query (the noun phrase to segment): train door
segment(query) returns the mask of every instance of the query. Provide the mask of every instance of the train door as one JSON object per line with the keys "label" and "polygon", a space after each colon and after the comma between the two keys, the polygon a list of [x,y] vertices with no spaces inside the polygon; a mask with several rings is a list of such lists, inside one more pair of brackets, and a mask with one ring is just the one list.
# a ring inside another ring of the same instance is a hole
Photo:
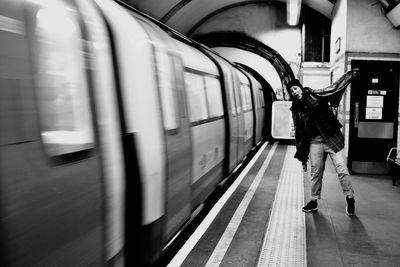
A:
{"label": "train door", "polygon": [[[228,94],[230,106],[231,114],[228,115],[231,116],[230,125],[230,159],[229,172],[233,170],[236,166],[238,162],[238,154],[239,146],[238,142],[239,138],[239,118],[238,111],[236,105],[233,82],[231,75],[228,75],[228,78],[225,80],[229,80],[228,85],[226,87]],[[231,74],[231,72],[227,73]]]}
{"label": "train door", "polygon": [[192,168],[190,167],[192,163],[192,155],[191,132],[189,117],[186,108],[184,77],[182,74],[184,70],[182,59],[172,51],[176,49],[176,43],[167,38],[165,32],[137,16],[136,17],[146,31],[152,41],[152,47],[154,55],[155,69],[159,95],[164,132],[166,160],[166,184],[165,213],[163,235],[163,241],[165,245],[189,218],[192,209],[191,200],[192,196],[191,187]]}
{"label": "train door", "polygon": [[254,110],[251,95],[250,81],[245,75],[240,72],[238,72],[239,77],[241,77],[240,82],[240,88],[239,92],[242,103],[242,107],[244,120],[244,156],[248,153],[254,145],[254,141],[253,137],[255,136],[255,121]]}
{"label": "train door", "polygon": [[118,111],[116,89],[116,84],[110,39],[107,33],[107,28],[101,16],[96,8],[91,2],[84,0],[75,1],[84,15],[84,21],[91,44],[91,69],[93,84],[93,97],[96,109],[96,119],[99,135],[99,140],[104,177],[105,212],[106,256],[106,260],[117,264],[124,259],[123,249],[126,244],[125,239],[124,225],[125,221],[125,183],[126,179],[124,170],[123,149],[121,137],[121,123]]}
{"label": "train door", "polygon": [[[170,85],[169,89],[165,80],[163,88],[160,88],[166,138],[167,165],[166,218],[165,233],[164,237],[167,241],[173,236],[188,218],[191,212],[191,186],[192,168],[190,167],[192,162],[192,154],[190,126],[189,117],[185,108],[185,104],[184,79],[182,75],[183,71],[183,64],[176,56],[173,61],[168,64],[165,61],[163,68],[164,76],[166,76],[167,69],[171,69]],[[165,95],[168,90],[170,95]],[[160,69],[159,67],[159,76],[161,77]]]}
{"label": "train door", "polygon": [[231,173],[237,165],[238,161],[238,153],[239,127],[238,112],[236,106],[234,91],[234,82],[232,77],[233,73],[229,67],[229,64],[225,61],[215,56],[215,60],[218,62],[221,69],[221,76],[223,80],[224,87],[223,91],[226,99],[226,118],[228,122],[227,127],[227,143],[226,147],[228,151],[226,155],[228,162],[225,175],[229,175],[230,171]]}
{"label": "train door", "polygon": [[242,160],[244,156],[244,131],[245,133],[244,127],[245,129],[244,122],[244,114],[242,100],[240,96],[240,82],[239,77],[235,74],[236,70],[231,66],[229,64],[230,70],[232,74],[233,93],[235,100],[236,109],[237,113],[236,112],[236,117],[238,124],[238,129],[237,144],[238,142],[237,156],[238,162],[242,161]]}
{"label": "train door", "polygon": [[359,74],[352,83],[351,90],[351,110],[349,140],[349,169],[354,172],[359,173],[378,173],[382,174],[390,171],[390,167],[385,161],[390,148],[396,146],[398,119],[399,69],[399,63],[395,62],[371,61],[364,61],[354,60],[352,63],[352,68],[359,68]]}
{"label": "train door", "polygon": [[255,90],[256,92],[256,96],[258,99],[258,103],[257,112],[258,116],[257,125],[258,129],[257,134],[258,132],[257,142],[262,141],[265,135],[264,133],[266,128],[266,122],[265,120],[266,116],[264,96],[264,92],[262,89],[261,84],[257,83],[258,85]]}

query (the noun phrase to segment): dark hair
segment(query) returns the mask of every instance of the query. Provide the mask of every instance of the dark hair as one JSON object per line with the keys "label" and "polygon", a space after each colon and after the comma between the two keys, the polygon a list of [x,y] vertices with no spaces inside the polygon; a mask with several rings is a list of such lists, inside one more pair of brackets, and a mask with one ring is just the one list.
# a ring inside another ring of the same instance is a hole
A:
{"label": "dark hair", "polygon": [[302,85],[298,79],[293,79],[289,81],[287,85],[287,89],[289,90],[292,86],[297,86],[301,88],[303,91],[303,87]]}

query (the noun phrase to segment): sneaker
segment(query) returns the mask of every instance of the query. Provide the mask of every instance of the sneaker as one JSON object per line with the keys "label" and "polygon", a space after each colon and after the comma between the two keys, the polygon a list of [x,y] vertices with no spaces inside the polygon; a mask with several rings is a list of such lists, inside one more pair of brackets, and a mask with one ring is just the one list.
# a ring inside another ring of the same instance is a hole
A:
{"label": "sneaker", "polygon": [[317,207],[318,205],[317,201],[313,200],[309,201],[302,209],[304,212],[308,212],[317,211]]}
{"label": "sneaker", "polygon": [[347,196],[346,195],[346,200],[347,204],[346,209],[346,213],[351,216],[352,215],[354,215],[355,211],[355,204],[354,206],[355,201],[354,198],[350,198]]}

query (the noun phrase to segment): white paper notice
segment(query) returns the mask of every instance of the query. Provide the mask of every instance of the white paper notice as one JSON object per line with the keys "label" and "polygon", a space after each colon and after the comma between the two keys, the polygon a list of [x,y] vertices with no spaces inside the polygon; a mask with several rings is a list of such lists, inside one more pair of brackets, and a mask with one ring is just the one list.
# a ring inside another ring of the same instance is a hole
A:
{"label": "white paper notice", "polygon": [[383,107],[383,96],[368,95],[367,98],[367,105],[365,106],[370,107]]}
{"label": "white paper notice", "polygon": [[365,112],[366,119],[379,120],[383,119],[382,118],[382,108],[366,108],[366,114]]}

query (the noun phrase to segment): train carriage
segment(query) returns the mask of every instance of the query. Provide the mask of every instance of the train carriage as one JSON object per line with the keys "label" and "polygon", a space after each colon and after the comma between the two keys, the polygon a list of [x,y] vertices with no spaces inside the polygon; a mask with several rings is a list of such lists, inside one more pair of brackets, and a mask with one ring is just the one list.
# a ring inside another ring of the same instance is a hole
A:
{"label": "train carriage", "polygon": [[147,265],[158,259],[164,248],[223,179],[228,177],[261,138],[255,131],[262,128],[261,107],[255,98],[261,91],[254,86],[256,82],[245,75],[229,62],[206,48],[172,32],[167,33],[165,28],[151,19],[110,0],[77,0],[73,2],[62,0],[25,1],[1,2],[0,15],[4,25],[0,30],[1,83],[0,150],[0,263],[7,266],[80,265],[132,264]]}

